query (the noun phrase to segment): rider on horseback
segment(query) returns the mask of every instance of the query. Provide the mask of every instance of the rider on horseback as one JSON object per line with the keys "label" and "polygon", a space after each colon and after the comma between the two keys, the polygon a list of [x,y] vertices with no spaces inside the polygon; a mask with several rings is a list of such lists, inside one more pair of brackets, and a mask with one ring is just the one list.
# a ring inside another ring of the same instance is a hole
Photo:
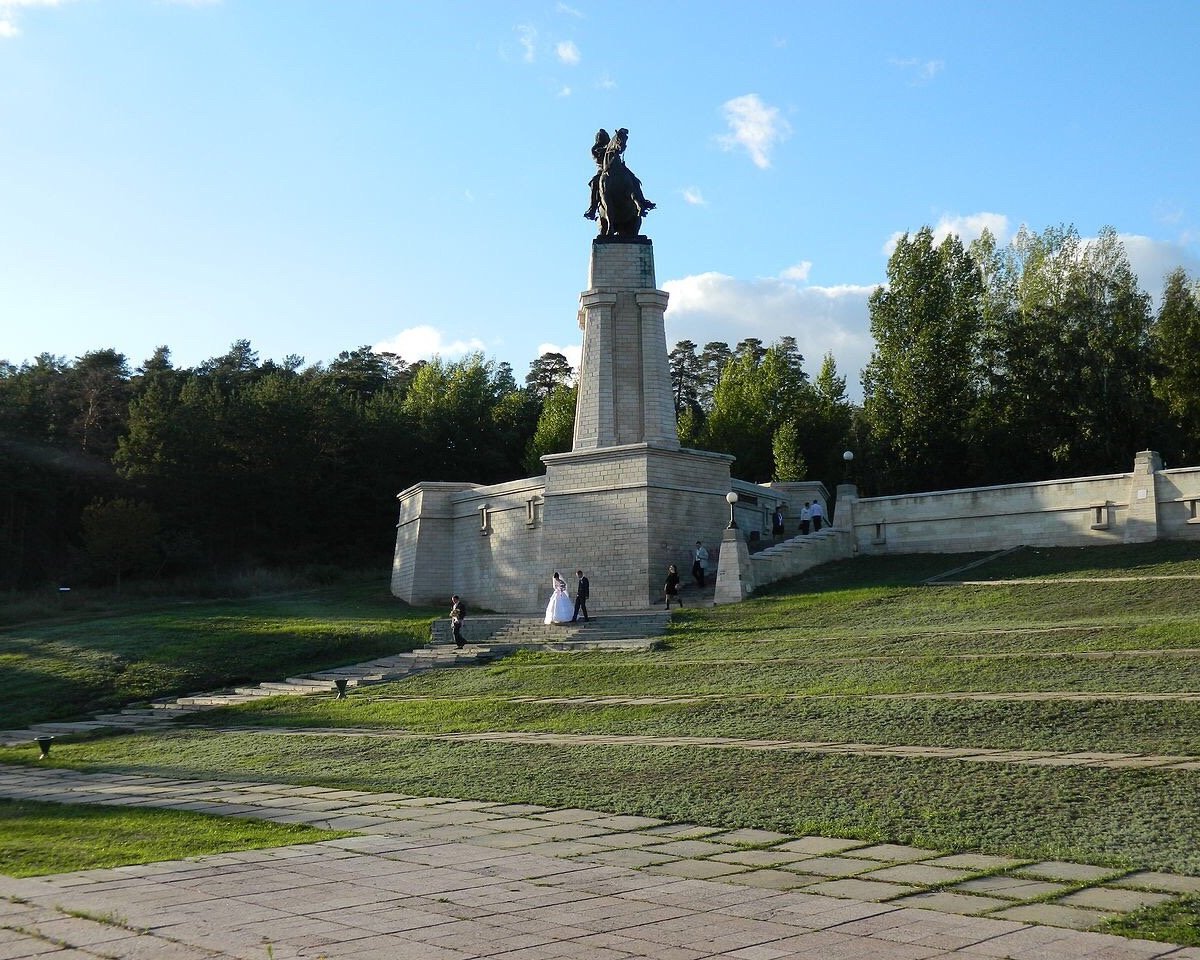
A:
{"label": "rider on horseback", "polygon": [[639,218],[656,207],[654,203],[645,198],[640,181],[624,163],[623,154],[626,148],[629,132],[627,128],[619,128],[611,139],[603,128],[597,132],[594,145],[591,149],[592,155],[600,169],[590,182],[591,198],[591,205],[584,215],[586,219],[596,220],[601,201],[600,178],[606,174],[612,175],[623,171],[629,182],[631,197],[636,204]]}

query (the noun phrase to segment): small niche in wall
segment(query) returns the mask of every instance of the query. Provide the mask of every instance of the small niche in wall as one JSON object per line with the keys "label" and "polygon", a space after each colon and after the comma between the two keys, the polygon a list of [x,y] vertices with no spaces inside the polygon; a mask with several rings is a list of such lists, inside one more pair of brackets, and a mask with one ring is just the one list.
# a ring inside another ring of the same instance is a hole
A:
{"label": "small niche in wall", "polygon": [[875,544],[882,544],[886,542],[886,537],[885,524],[882,522],[877,522],[874,526],[874,535],[872,541]]}
{"label": "small niche in wall", "polygon": [[1110,502],[1106,501],[1105,502],[1093,504],[1091,508],[1093,514],[1091,526],[1092,530],[1105,530],[1110,528]]}
{"label": "small niche in wall", "polygon": [[487,536],[491,533],[490,518],[491,508],[485,504],[478,508],[480,515],[480,535]]}
{"label": "small niche in wall", "polygon": [[1188,518],[1185,523],[1192,524],[1200,524],[1200,498],[1191,498],[1184,501],[1188,507]]}
{"label": "small niche in wall", "polygon": [[527,511],[525,523],[527,527],[531,527],[536,526],[539,520],[541,509],[544,503],[544,499],[540,496],[534,496],[526,499]]}

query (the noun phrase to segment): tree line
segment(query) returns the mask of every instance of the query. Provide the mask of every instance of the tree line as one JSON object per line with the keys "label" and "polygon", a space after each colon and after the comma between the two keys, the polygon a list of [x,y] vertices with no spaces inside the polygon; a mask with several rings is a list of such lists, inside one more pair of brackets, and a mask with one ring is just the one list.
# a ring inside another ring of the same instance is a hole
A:
{"label": "tree line", "polygon": [[853,436],[865,454],[861,476],[878,492],[910,492],[1128,471],[1138,450],[1155,448],[1172,465],[1200,464],[1200,287],[1181,267],[1168,274],[1157,312],[1137,281],[1119,237],[1111,227],[1085,242],[1073,227],[1061,226],[1035,233],[1023,228],[1010,244],[1002,246],[988,233],[966,247],[956,235],[935,244],[929,227],[901,238],[889,260],[887,285],[876,290],[869,301],[874,350],[863,375],[864,399]]}
{"label": "tree line", "polygon": [[[510,366],[473,354],[456,361],[415,362],[360,346],[325,364],[306,365],[300,357],[261,361],[247,340],[193,368],[175,367],[165,346],[135,369],[116,349],[95,350],[71,361],[45,354],[19,366],[0,360],[0,585],[9,590],[75,578],[118,582],[123,575],[166,575],[238,564],[354,566],[384,562],[392,547],[396,493],[419,480],[468,480],[486,484],[540,474],[542,455],[571,449],[575,407],[574,371],[562,354],[544,353],[519,385]],[[1068,226],[1021,234],[1004,247],[987,234],[967,247],[955,236],[936,244],[928,227],[900,239],[888,263],[888,281],[869,300],[874,351],[863,373],[864,403],[852,404],[832,355],[810,376],[795,338],[675,344],[668,359],[682,445],[734,454],[733,475],[753,481],[819,479],[831,486],[844,476],[843,449],[854,450],[854,476],[864,493],[909,492],[1127,470],[1136,450],[1152,446],[1174,463],[1200,463],[1200,286],[1181,269],[1170,273],[1156,314],[1112,230],[1086,243]]]}

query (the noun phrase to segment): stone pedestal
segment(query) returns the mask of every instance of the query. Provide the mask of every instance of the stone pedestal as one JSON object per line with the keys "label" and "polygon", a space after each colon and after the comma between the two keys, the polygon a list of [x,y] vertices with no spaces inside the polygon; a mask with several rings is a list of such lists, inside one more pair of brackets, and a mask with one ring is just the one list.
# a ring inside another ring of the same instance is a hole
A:
{"label": "stone pedestal", "polygon": [[719,536],[725,510],[724,497],[729,488],[729,456],[693,450],[664,450],[645,443],[543,456],[547,470],[545,491],[543,556],[548,569],[584,569],[588,574],[598,609],[643,608],[659,597],[669,563],[684,571],[691,568],[691,549],[697,539],[711,546]]}
{"label": "stone pedestal", "polygon": [[593,241],[589,275],[591,287],[580,296],[579,324],[584,333],[573,447],[575,451],[642,443],[669,449],[679,449],[663,317],[669,295],[655,288],[653,245],[645,238],[638,241],[613,242]]}
{"label": "stone pedestal", "polygon": [[741,602],[754,590],[753,573],[748,547],[744,537],[738,528],[728,528],[723,532],[714,597],[714,605]]}
{"label": "stone pedestal", "polygon": [[693,545],[699,540],[712,550],[724,526],[732,456],[679,448],[663,319],[668,297],[655,287],[653,246],[645,237],[630,241],[595,241],[592,246],[588,289],[580,297],[579,321],[584,333],[573,451],[543,457],[546,477],[489,486],[420,484],[402,493],[392,593],[413,603],[458,592],[471,606],[505,612],[532,611],[544,606],[554,570],[571,582],[576,569],[588,574],[594,611],[645,608],[661,597],[669,563],[689,571]]}
{"label": "stone pedestal", "polygon": [[1137,453],[1130,483],[1129,503],[1124,536],[1124,543],[1150,542],[1158,539],[1158,507],[1156,485],[1156,473],[1162,470],[1162,461],[1158,452],[1146,450]]}

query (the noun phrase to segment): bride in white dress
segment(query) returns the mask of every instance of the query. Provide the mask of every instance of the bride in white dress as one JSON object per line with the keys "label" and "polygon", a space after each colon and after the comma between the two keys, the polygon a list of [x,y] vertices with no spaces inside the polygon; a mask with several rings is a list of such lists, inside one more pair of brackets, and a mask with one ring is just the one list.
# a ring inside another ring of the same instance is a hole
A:
{"label": "bride in white dress", "polygon": [[565,623],[571,621],[574,611],[574,605],[567,591],[567,585],[557,572],[553,573],[553,591],[547,606],[544,621],[547,625]]}

